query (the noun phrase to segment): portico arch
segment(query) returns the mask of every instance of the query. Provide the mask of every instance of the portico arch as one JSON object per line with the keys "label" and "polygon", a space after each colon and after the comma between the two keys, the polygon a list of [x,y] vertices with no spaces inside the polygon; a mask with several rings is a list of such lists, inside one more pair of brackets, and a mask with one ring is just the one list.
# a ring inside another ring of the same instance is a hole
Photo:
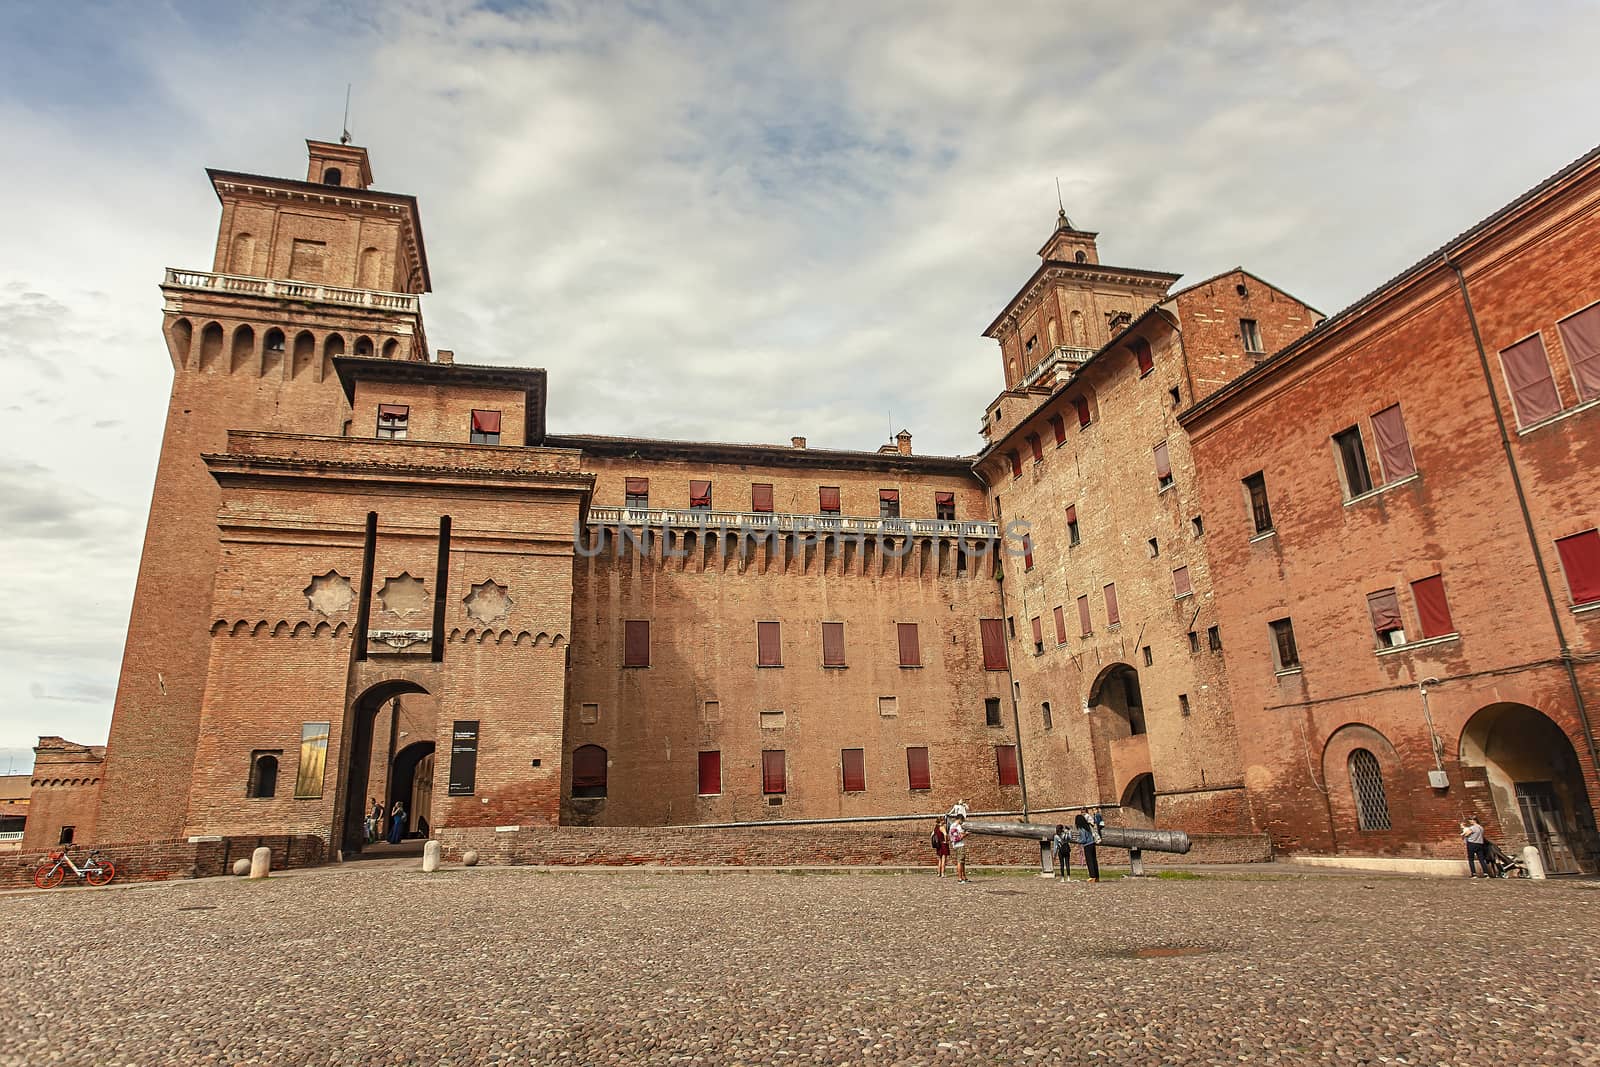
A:
{"label": "portico arch", "polygon": [[1512,851],[1530,844],[1537,846],[1549,874],[1595,872],[1600,855],[1600,836],[1596,832],[1594,812],[1573,743],[1560,726],[1539,710],[1523,703],[1502,702],[1481,707],[1465,724],[1459,742],[1459,756],[1464,768],[1483,768],[1488,797],[1500,826],[1502,847]]}
{"label": "portico arch", "polygon": [[1132,666],[1121,662],[1108,665],[1097,676],[1091,686],[1088,701],[1091,706],[1099,706],[1111,710],[1128,729],[1120,736],[1137,736],[1146,733],[1146,723],[1138,674]]}
{"label": "portico arch", "polygon": [[[370,801],[375,726],[380,711],[393,708],[398,698],[408,694],[428,694],[428,690],[419,683],[402,678],[379,681],[361,693],[352,704],[348,742],[345,749],[343,783],[344,789],[343,824],[338,837],[347,856],[360,852],[365,843],[364,822]],[[385,812],[393,805],[391,800],[385,804]],[[426,740],[432,744],[431,734]]]}

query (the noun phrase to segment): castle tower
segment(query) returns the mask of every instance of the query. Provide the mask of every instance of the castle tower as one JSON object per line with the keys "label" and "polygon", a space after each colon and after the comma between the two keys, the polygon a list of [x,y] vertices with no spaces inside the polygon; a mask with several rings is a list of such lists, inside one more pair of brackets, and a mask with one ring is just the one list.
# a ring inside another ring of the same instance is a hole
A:
{"label": "castle tower", "polygon": [[1019,389],[1044,379],[1053,366],[1078,363],[1109,342],[1121,328],[1162,298],[1180,275],[1101,264],[1097,247],[1097,233],[1076,228],[1062,208],[1053,231],[1038,253],[1043,262],[983,334],[1000,342],[1006,389]]}
{"label": "castle tower", "polygon": [[307,181],[207,170],[222,207],[212,271],[167,269],[163,283],[163,332],[174,375],[111,728],[96,838],[102,841],[163,839],[183,835],[206,675],[214,581],[249,581],[230,570],[228,544],[249,531],[218,531],[219,491],[201,456],[226,451],[230,429],[340,435],[349,419],[349,406],[333,368],[333,357],[350,354],[416,361],[428,360],[419,296],[431,289],[417,205],[412,196],[374,191],[367,151],[359,146],[309,141]]}

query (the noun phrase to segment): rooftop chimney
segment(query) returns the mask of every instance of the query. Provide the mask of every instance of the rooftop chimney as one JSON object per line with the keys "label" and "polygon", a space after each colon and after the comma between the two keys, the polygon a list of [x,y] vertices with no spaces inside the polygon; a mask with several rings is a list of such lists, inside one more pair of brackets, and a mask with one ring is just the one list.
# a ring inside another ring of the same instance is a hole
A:
{"label": "rooftop chimney", "polygon": [[902,455],[908,456],[912,455],[912,435],[907,429],[902,429],[895,437],[898,452]]}
{"label": "rooftop chimney", "polygon": [[807,448],[807,438],[803,436],[792,436],[791,441],[792,448],[803,449]]}
{"label": "rooftop chimney", "polygon": [[436,353],[436,362],[440,364],[453,364],[454,358],[453,350],[443,349],[438,349]]}

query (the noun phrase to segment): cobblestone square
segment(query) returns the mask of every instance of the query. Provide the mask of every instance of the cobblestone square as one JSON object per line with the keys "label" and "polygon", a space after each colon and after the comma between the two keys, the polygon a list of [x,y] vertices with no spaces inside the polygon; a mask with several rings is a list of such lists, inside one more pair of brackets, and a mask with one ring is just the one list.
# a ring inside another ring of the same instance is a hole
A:
{"label": "cobblestone square", "polygon": [[366,865],[278,876],[265,883],[223,880],[0,897],[0,1064],[1033,1063],[1600,1063],[1599,890],[1595,886],[1361,877],[1167,877],[1064,885],[1030,876],[987,874],[964,886],[928,873],[581,872],[456,867],[428,876],[411,867]]}

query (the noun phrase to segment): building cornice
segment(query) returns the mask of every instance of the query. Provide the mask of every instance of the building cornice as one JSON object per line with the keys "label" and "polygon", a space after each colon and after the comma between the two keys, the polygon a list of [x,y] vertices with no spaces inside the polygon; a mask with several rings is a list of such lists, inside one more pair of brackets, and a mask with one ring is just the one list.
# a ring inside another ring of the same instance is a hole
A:
{"label": "building cornice", "polygon": [[1139,291],[1158,284],[1163,293],[1183,275],[1167,272],[1094,264],[1050,260],[1044,262],[1008,303],[1005,308],[981,334],[986,337],[995,337],[997,329],[1003,324],[1014,325],[1020,316],[1021,308],[1031,304],[1050,283],[1067,280],[1092,284],[1120,286]]}
{"label": "building cornice", "polygon": [[386,359],[375,357],[340,356],[334,358],[335,369],[349,403],[354,401],[355,383],[360,380],[415,383],[433,385],[467,385],[517,389],[524,392],[526,407],[524,445],[541,445],[545,440],[546,374],[545,369],[519,367]]}
{"label": "building cornice", "polygon": [[551,434],[545,438],[546,446],[581,450],[585,456],[713,463],[751,464],[766,466],[823,469],[901,471],[910,473],[971,475],[971,457],[906,455],[898,452],[868,452],[774,445],[704,442],[609,436]]}

